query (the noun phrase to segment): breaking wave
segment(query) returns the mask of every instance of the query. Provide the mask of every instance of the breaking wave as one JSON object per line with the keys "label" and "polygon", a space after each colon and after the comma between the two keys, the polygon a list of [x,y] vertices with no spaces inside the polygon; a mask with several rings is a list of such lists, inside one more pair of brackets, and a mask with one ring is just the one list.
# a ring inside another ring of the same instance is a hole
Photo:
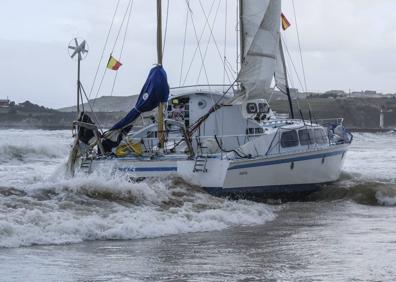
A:
{"label": "breaking wave", "polygon": [[345,200],[349,200],[359,204],[379,206],[396,206],[396,183],[390,182],[383,182],[372,180],[363,180],[352,175],[344,173],[344,174],[341,180],[332,184],[323,186],[319,191],[308,196],[306,200],[313,201],[324,201]]}
{"label": "breaking wave", "polygon": [[170,179],[162,181],[133,183],[121,178],[115,178],[108,179],[97,174],[69,179],[49,180],[29,186],[23,189],[17,188],[0,188],[0,247],[15,247],[42,244],[61,244],[74,243],[90,240],[118,240],[146,238],[193,232],[201,232],[225,229],[233,226],[262,224],[274,218],[274,208],[264,204],[241,200],[235,201],[213,197],[195,187],[189,185],[178,179]]}
{"label": "breaking wave", "polygon": [[[148,238],[192,232],[201,232],[217,230],[238,226],[263,224],[275,218],[276,210],[282,207],[242,200],[234,201],[213,197],[197,188],[175,178],[159,181],[133,183],[122,177],[116,176],[110,177],[106,172],[79,176],[69,179],[64,176],[64,164],[71,140],[69,131],[7,130],[0,133],[0,180],[0,229],[0,247],[15,247],[48,244],[62,244],[75,243],[90,240],[116,240]],[[309,196],[306,200],[319,201],[345,200],[370,205],[396,206],[396,151],[391,148],[396,134],[356,134],[354,143],[347,155],[344,174],[339,182],[324,187],[319,191]]]}
{"label": "breaking wave", "polygon": [[[44,160],[56,158],[62,158],[66,156],[70,146],[69,147],[70,142],[65,138],[66,132],[64,131],[55,132],[55,134],[47,131],[35,130],[8,130],[0,135],[0,163],[5,162],[20,162],[27,161]],[[67,132],[69,136],[71,134]]]}
{"label": "breaking wave", "polygon": [[335,200],[344,199],[353,201],[361,204],[391,206],[396,206],[396,151],[393,146],[396,135],[393,131],[381,134],[361,133],[355,134],[354,142],[347,154],[346,162],[344,166],[344,172],[340,180],[336,183],[322,187],[320,191],[309,196],[310,200]]}

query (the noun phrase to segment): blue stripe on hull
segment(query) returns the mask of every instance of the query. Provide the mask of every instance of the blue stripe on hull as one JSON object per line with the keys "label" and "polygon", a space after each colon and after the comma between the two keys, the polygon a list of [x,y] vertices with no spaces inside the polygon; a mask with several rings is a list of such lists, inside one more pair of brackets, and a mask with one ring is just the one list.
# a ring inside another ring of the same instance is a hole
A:
{"label": "blue stripe on hull", "polygon": [[126,172],[162,172],[177,171],[177,167],[135,167],[128,167],[124,168],[118,168],[119,171]]}
{"label": "blue stripe on hull", "polygon": [[337,155],[341,155],[345,153],[346,151],[347,150],[343,150],[341,151],[331,152],[306,156],[276,160],[270,161],[264,161],[252,163],[236,165],[229,168],[228,169],[228,170],[232,170],[244,168],[248,168],[266,166],[278,164],[294,162],[307,160],[316,159],[320,159],[324,157],[328,157]]}
{"label": "blue stripe on hull", "polygon": [[307,193],[314,192],[320,189],[321,184],[297,184],[295,185],[286,185],[266,186],[250,187],[246,187],[228,188],[224,189],[219,187],[203,187],[203,189],[209,193],[217,196],[236,195],[244,195],[248,194],[255,195],[267,195],[284,194],[303,193]]}

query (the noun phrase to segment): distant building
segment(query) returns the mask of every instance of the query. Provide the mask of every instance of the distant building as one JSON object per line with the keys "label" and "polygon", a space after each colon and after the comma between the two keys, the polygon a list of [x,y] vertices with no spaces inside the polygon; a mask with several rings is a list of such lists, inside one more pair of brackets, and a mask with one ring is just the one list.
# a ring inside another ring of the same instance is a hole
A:
{"label": "distant building", "polygon": [[355,91],[350,93],[350,97],[354,97],[369,98],[379,98],[386,97],[381,93],[376,92],[378,91],[369,90],[366,90],[362,91]]}
{"label": "distant building", "polygon": [[0,108],[9,108],[10,106],[10,100],[8,99],[0,99]]}
{"label": "distant building", "polygon": [[377,94],[377,92],[375,91],[369,90],[365,90],[364,93],[364,95],[369,96],[374,96],[372,95],[376,96]]}
{"label": "distant building", "polygon": [[339,96],[345,96],[346,94],[346,92],[342,90],[331,90],[324,93],[324,94],[330,97],[330,96],[334,97]]}

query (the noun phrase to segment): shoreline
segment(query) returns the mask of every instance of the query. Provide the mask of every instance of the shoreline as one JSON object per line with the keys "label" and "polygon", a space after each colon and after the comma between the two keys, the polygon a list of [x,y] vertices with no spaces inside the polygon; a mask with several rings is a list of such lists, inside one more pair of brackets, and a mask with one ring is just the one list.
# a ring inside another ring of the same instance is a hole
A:
{"label": "shoreline", "polygon": [[[8,126],[0,125],[0,130],[16,129],[25,130],[46,130],[50,131],[61,130],[70,130],[72,129],[72,125],[68,126],[61,125],[57,126],[53,125],[43,126],[36,126],[16,125]],[[349,131],[359,133],[379,133],[396,132],[396,128],[382,128],[384,129],[378,128],[347,128]]]}

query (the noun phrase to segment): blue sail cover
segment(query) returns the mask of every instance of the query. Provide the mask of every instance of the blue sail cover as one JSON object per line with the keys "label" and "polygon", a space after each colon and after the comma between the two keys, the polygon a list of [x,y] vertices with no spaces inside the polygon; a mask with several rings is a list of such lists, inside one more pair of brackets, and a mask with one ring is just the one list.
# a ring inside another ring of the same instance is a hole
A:
{"label": "blue sail cover", "polygon": [[121,129],[128,129],[124,131],[129,131],[131,123],[139,117],[141,113],[150,111],[157,107],[161,103],[165,103],[168,101],[169,93],[169,86],[167,80],[167,76],[165,71],[161,65],[157,65],[150,70],[148,77],[141,91],[135,106],[127,115],[113,126],[110,131]]}

